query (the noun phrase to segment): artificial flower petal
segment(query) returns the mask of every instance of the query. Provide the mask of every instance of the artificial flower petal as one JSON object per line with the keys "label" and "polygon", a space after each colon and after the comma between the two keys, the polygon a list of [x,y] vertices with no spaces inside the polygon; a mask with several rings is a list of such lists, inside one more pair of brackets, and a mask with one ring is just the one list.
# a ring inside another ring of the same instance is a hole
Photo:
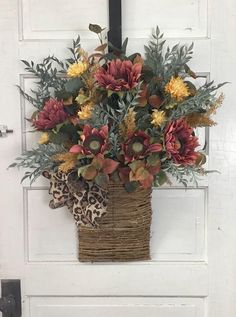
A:
{"label": "artificial flower petal", "polygon": [[78,153],[81,153],[83,148],[79,145],[74,145],[69,149],[71,150],[68,152],[72,153],[76,153],[74,154]]}

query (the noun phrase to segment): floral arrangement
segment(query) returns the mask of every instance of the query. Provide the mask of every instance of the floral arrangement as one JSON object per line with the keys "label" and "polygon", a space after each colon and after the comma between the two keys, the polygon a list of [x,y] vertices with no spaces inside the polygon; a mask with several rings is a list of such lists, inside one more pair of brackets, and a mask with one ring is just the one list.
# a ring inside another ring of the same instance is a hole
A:
{"label": "floral arrangement", "polygon": [[34,106],[36,110],[29,119],[34,130],[41,132],[39,146],[22,154],[12,166],[21,166],[28,169],[24,177],[33,181],[45,171],[67,175],[73,173],[73,180],[81,184],[93,184],[106,189],[110,182],[121,182],[128,192],[134,191],[137,187],[149,188],[154,185],[159,186],[170,182],[169,174],[185,185],[189,180],[196,181],[198,175],[203,175],[208,172],[202,167],[206,160],[204,153],[199,150],[199,142],[194,130],[198,127],[207,127],[215,124],[211,116],[222,103],[223,95],[216,96],[216,92],[223,84],[216,85],[212,82],[207,82],[198,89],[195,83],[197,76],[188,66],[192,53],[193,46],[176,45],[172,48],[167,47],[158,27],[150,42],[145,48],[145,57],[137,53],[126,55],[127,39],[123,43],[122,50],[104,42],[103,37],[104,30],[100,26],[90,24],[90,30],[98,34],[100,44],[91,55],[82,49],[79,36],[74,42],[70,50],[72,57],[62,61],[53,56],[49,56],[39,63],[23,61],[26,70],[38,79],[31,96],[20,88],[21,94]]}

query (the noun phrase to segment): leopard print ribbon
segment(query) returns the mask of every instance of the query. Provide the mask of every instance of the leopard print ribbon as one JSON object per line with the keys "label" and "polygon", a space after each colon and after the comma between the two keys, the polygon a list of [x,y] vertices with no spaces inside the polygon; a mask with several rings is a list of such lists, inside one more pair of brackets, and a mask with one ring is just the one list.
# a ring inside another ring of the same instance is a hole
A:
{"label": "leopard print ribbon", "polygon": [[60,207],[67,206],[73,215],[77,226],[84,225],[84,226],[97,227],[98,225],[96,219],[101,217],[106,214],[107,200],[107,191],[103,189],[94,183],[78,179],[76,172],[72,172],[68,174],[60,172],[53,173],[49,171],[44,171],[43,176],[50,180],[50,187],[49,192],[53,197],[49,204],[52,209],[55,209]]}

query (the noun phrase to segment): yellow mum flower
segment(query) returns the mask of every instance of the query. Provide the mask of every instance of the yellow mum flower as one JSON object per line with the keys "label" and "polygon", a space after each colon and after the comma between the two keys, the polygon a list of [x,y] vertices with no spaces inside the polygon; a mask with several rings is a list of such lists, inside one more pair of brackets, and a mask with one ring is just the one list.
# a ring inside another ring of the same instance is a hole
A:
{"label": "yellow mum flower", "polygon": [[70,77],[75,78],[81,76],[88,68],[88,63],[79,61],[78,62],[70,65],[67,71],[67,75]]}
{"label": "yellow mum flower", "polygon": [[79,110],[78,115],[80,119],[81,120],[87,120],[91,118],[92,114],[93,107],[93,103],[91,102],[86,103],[83,107],[82,105],[80,112]]}
{"label": "yellow mum flower", "polygon": [[182,101],[184,98],[189,96],[190,94],[187,84],[179,77],[172,77],[168,84],[165,87],[165,92],[169,93],[170,94],[172,98],[174,98],[178,101]]}
{"label": "yellow mum flower", "polygon": [[44,134],[43,132],[38,142],[40,144],[44,144],[48,143],[49,139],[49,135],[46,131]]}
{"label": "yellow mum flower", "polygon": [[152,119],[151,123],[155,126],[158,127],[156,126],[161,126],[166,120],[165,112],[163,111],[154,110],[152,114]]}

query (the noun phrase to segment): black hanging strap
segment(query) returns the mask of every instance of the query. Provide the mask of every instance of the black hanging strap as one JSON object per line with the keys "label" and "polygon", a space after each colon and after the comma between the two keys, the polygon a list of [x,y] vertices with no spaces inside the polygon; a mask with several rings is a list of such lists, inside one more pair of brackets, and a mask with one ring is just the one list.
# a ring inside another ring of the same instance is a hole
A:
{"label": "black hanging strap", "polygon": [[109,42],[113,44],[116,48],[121,49],[122,43],[122,19],[121,4],[121,0],[109,0],[109,27],[108,38]]}

